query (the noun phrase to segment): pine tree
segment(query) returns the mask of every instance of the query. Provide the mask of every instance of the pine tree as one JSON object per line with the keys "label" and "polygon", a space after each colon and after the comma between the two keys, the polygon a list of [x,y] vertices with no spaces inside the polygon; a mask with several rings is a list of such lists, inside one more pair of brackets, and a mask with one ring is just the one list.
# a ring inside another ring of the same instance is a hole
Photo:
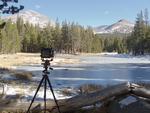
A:
{"label": "pine tree", "polygon": [[144,17],[146,28],[149,24],[149,18],[148,13],[148,9],[146,7],[144,14]]}
{"label": "pine tree", "polygon": [[97,36],[95,35],[92,42],[92,52],[94,53],[98,53],[102,52],[101,39]]}
{"label": "pine tree", "polygon": [[70,39],[69,34],[69,25],[65,20],[62,24],[61,33],[62,31],[62,43],[63,51],[64,49],[65,53],[69,53],[69,47],[70,43],[69,40],[70,42],[69,37]]}
{"label": "pine tree", "polygon": [[62,47],[63,49],[62,44],[62,39],[61,32],[62,34],[61,30],[60,25],[57,19],[56,24],[56,25],[52,35],[53,35],[54,43],[54,47],[57,52],[61,53]]}
{"label": "pine tree", "polygon": [[143,14],[141,10],[141,13],[137,15],[137,18],[136,23],[134,29],[134,30],[131,35],[132,38],[131,39],[130,43],[131,47],[129,48],[132,48],[132,51],[134,55],[143,55],[144,53],[144,44],[145,40],[144,42],[145,38],[145,30],[144,32],[145,28],[145,24],[143,18]]}

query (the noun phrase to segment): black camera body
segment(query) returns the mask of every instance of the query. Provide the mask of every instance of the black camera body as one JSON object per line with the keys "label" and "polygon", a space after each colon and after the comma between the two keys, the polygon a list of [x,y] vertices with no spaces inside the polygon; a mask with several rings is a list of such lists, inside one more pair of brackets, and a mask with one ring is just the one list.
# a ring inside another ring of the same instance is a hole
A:
{"label": "black camera body", "polygon": [[52,48],[42,48],[41,51],[41,57],[42,59],[46,58],[47,59],[55,57],[54,56],[54,49]]}

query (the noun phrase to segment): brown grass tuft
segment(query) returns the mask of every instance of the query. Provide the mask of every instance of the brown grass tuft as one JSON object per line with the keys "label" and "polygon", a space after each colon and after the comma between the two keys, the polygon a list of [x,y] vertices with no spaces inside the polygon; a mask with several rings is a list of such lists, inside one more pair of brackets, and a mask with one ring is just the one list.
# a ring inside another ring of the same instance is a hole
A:
{"label": "brown grass tuft", "polygon": [[28,72],[16,72],[13,74],[11,75],[17,78],[17,79],[24,80],[31,80],[32,78],[32,73]]}
{"label": "brown grass tuft", "polygon": [[100,90],[102,90],[104,87],[100,85],[92,84],[85,84],[79,87],[79,94],[86,94]]}

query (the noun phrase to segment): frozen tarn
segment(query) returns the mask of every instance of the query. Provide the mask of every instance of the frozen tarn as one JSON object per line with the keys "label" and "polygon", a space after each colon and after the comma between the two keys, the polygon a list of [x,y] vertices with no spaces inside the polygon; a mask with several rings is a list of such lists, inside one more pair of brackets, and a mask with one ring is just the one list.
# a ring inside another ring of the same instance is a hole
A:
{"label": "frozen tarn", "polygon": [[123,63],[136,63],[141,64],[146,63],[144,64],[150,63],[150,57],[149,55],[143,56],[133,56],[126,54],[109,53],[108,53],[101,53],[101,54],[93,56],[94,55],[89,56],[91,55],[83,57],[80,58],[81,64],[83,63],[88,64],[94,64],[92,63],[101,64],[109,64],[116,63],[114,64]]}

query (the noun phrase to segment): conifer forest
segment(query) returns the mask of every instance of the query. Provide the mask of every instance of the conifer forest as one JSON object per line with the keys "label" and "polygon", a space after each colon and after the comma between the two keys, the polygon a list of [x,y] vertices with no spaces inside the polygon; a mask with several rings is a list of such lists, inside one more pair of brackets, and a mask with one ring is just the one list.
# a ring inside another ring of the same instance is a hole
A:
{"label": "conifer forest", "polygon": [[[127,53],[131,53],[134,55],[143,55],[149,53],[150,53],[150,28],[148,16],[148,11],[143,12],[141,11],[137,16],[135,24],[134,29],[131,34],[123,34],[119,33],[107,34],[94,34],[92,27],[84,27],[74,22],[70,22],[64,21],[61,23],[57,21],[56,22],[55,26],[51,26],[50,22],[46,27],[42,28],[41,29],[38,25],[34,26],[28,23],[24,23],[22,19],[18,18],[16,23],[14,23],[10,20],[7,21],[5,26],[4,28],[0,30],[0,52],[1,54],[6,53],[27,52],[33,53],[38,52],[40,52],[41,48],[45,47],[49,48],[50,47],[54,48],[56,52],[61,53],[73,54],[82,52],[83,53],[91,53],[110,52]],[[2,18],[0,22],[3,22]]]}

